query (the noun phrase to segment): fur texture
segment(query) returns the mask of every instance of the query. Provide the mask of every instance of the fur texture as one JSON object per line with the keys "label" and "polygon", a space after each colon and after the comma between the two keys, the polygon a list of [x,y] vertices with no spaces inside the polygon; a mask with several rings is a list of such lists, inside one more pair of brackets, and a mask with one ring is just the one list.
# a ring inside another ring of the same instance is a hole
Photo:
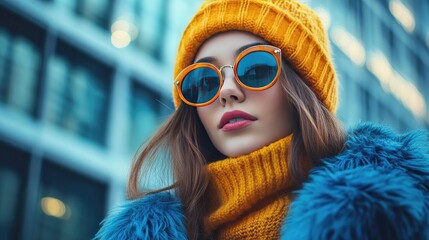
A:
{"label": "fur texture", "polygon": [[388,129],[369,124],[364,124],[351,131],[344,151],[335,157],[324,159],[325,165],[313,170],[309,180],[297,194],[297,198],[292,203],[281,234],[284,239],[429,239],[429,146],[426,133],[422,131],[415,131],[402,135],[398,135]]}
{"label": "fur texture", "polygon": [[128,202],[108,214],[108,217],[102,222],[102,226],[94,239],[107,240],[114,240],[125,239],[129,240],[140,239],[186,239],[185,219],[183,213],[180,201],[167,192],[145,196],[146,197],[133,201]]}
{"label": "fur texture", "polygon": [[[324,165],[313,170],[303,188],[296,192],[296,198],[292,203],[283,227],[281,231],[282,239],[429,239],[429,149],[428,136],[425,131],[416,131],[401,135],[396,134],[389,129],[369,124],[362,124],[349,133],[344,151],[336,156],[324,159]],[[169,193],[158,193],[127,203],[109,215],[103,222],[102,226],[95,239],[187,239],[181,202]]]}

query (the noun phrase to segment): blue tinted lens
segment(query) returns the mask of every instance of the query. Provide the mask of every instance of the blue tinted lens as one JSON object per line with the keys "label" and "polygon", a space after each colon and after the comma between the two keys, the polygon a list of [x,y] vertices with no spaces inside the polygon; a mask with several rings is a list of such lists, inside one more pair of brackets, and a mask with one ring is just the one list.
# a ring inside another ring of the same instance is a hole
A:
{"label": "blue tinted lens", "polygon": [[256,88],[261,88],[266,86],[270,84],[274,80],[278,70],[278,65],[274,56],[270,53],[261,51],[257,51],[249,54],[242,58],[238,64],[236,69],[238,77],[242,83],[249,87]]}
{"label": "blue tinted lens", "polygon": [[216,71],[210,68],[204,67],[200,67],[202,68],[197,68],[189,72],[184,78],[181,86],[181,90],[183,95],[187,101],[198,104],[207,102],[213,99],[216,95],[219,89],[220,85],[220,80]]}

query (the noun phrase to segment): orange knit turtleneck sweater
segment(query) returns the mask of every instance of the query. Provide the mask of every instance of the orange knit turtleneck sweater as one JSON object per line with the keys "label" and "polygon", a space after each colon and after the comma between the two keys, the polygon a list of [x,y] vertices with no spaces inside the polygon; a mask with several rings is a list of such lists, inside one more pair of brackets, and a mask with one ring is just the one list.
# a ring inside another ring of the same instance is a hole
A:
{"label": "orange knit turtleneck sweater", "polygon": [[285,217],[292,196],[289,194],[294,186],[293,182],[288,174],[288,152],[291,136],[290,136],[273,143],[261,149],[246,155],[234,158],[230,158],[209,164],[208,169],[211,178],[209,188],[209,197],[208,212],[205,218],[205,230],[207,234],[220,239],[278,239],[281,225]]}

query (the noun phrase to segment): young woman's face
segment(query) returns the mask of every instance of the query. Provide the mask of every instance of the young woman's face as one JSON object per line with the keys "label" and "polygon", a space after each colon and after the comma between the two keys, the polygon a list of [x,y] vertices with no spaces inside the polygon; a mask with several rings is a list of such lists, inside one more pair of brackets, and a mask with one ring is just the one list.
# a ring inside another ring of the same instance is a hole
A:
{"label": "young woman's face", "polygon": [[[223,154],[230,157],[234,157],[252,152],[289,135],[292,133],[294,124],[293,110],[284,91],[281,86],[280,79],[270,88],[262,91],[254,91],[243,88],[238,84],[234,78],[233,70],[229,67],[224,67],[222,73],[224,82],[221,88],[219,98],[209,105],[202,107],[197,107],[198,114],[214,146]],[[251,45],[257,43],[265,43],[263,39],[250,33],[238,31],[231,31],[215,35],[206,41],[199,50],[195,58],[195,62],[204,59],[210,59],[210,63],[214,64],[218,68],[225,65],[233,65],[237,56],[237,50],[247,45]]]}

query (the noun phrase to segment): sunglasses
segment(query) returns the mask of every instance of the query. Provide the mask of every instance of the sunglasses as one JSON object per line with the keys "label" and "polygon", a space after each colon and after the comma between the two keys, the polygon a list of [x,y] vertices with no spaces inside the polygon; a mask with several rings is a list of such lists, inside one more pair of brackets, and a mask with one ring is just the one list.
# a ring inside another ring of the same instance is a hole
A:
{"label": "sunglasses", "polygon": [[250,47],[240,53],[236,59],[234,65],[225,65],[219,68],[209,63],[196,63],[189,66],[182,70],[178,75],[175,82],[180,98],[187,104],[191,106],[199,107],[208,105],[218,98],[223,82],[222,72],[223,68],[228,67],[233,69],[235,80],[243,87],[250,90],[261,91],[269,88],[274,85],[281,71],[281,49],[268,45],[259,45]]}

